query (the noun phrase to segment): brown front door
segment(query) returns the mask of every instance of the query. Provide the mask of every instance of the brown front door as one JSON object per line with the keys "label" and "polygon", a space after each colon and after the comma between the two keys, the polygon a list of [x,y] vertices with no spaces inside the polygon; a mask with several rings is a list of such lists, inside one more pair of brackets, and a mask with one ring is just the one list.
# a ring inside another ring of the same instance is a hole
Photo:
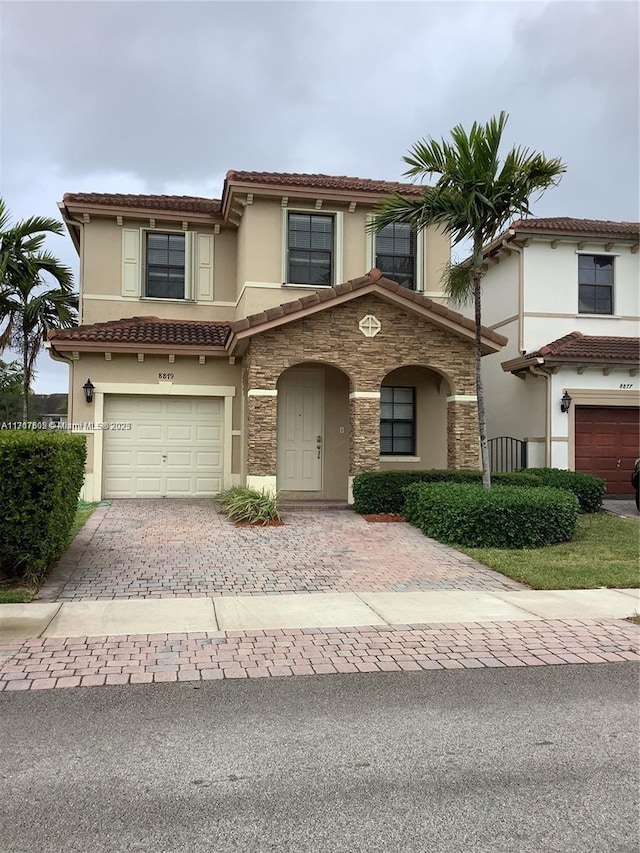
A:
{"label": "brown front door", "polygon": [[640,409],[636,407],[605,407],[577,406],[575,410],[575,470],[593,474],[606,480],[608,495],[630,495],[634,493],[630,480],[636,458],[640,457]]}

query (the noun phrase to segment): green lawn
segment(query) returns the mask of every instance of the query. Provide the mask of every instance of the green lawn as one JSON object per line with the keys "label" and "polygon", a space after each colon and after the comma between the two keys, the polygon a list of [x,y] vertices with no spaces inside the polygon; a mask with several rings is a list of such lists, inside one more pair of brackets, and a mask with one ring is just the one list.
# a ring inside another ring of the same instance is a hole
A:
{"label": "green lawn", "polygon": [[479,562],[535,589],[574,589],[603,587],[616,588],[640,587],[640,523],[633,519],[627,519],[604,512],[580,515],[574,539],[569,542],[531,550],[514,550],[470,548],[458,548]]}
{"label": "green lawn", "polygon": [[[38,586],[34,585],[22,585],[18,582],[13,582],[9,581],[5,586],[0,587],[0,604],[5,603],[23,603],[31,601],[38,591]],[[79,503],[72,528],[70,532],[68,545],[72,542],[93,512],[97,506],[97,503]]]}

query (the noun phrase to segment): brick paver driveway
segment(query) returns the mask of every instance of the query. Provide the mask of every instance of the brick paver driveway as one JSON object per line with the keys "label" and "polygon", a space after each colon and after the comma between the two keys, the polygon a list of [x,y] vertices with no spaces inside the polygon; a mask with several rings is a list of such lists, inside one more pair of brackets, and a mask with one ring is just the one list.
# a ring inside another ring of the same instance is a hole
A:
{"label": "brick paver driveway", "polygon": [[369,524],[356,514],[348,511],[289,513],[282,527],[237,527],[218,513],[210,500],[122,500],[97,509],[60,563],[39,597],[60,600],[142,598],[363,591],[408,591],[438,589],[464,589],[493,590],[523,588],[519,584],[426,537],[406,523]]}

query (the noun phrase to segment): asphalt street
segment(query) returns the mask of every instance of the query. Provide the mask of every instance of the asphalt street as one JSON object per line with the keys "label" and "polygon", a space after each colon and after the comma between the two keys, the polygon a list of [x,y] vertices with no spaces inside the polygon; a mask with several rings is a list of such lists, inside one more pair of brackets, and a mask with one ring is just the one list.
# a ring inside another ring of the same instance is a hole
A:
{"label": "asphalt street", "polygon": [[511,669],[351,675],[58,690],[0,695],[1,851],[7,853],[116,853],[120,851],[294,853],[468,853],[552,853],[556,851],[638,853],[639,785],[638,667],[632,663]]}

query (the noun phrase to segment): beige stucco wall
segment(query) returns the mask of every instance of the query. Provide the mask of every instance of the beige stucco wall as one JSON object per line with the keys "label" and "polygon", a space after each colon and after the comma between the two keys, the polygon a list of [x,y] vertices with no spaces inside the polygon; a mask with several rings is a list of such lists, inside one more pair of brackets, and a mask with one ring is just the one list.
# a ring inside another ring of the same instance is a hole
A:
{"label": "beige stucco wall", "polygon": [[[179,319],[229,320],[246,316],[297,298],[314,288],[286,286],[283,264],[286,218],[279,198],[256,197],[253,203],[245,205],[238,226],[228,223],[215,235],[212,227],[189,225],[189,230],[213,237],[214,267],[213,281],[214,301],[204,302],[126,297],[122,296],[122,229],[149,229],[149,220],[123,218],[123,225],[118,225],[115,216],[93,216],[83,227],[83,247],[81,297],[81,318],[84,325],[135,316],[155,316]],[[335,283],[363,276],[373,264],[372,239],[365,226],[374,206],[358,204],[352,213],[346,201],[324,203],[319,213],[338,214],[337,223],[342,229],[342,237],[336,234]],[[450,257],[449,238],[434,228],[423,233],[423,281],[426,294],[442,302],[441,274]],[[315,211],[315,200],[292,199],[287,210]],[[155,219],[155,230],[181,230],[179,223]],[[341,257],[337,250],[342,245]]]}
{"label": "beige stucco wall", "polygon": [[[99,449],[100,443],[96,441],[98,427],[92,425],[98,422],[96,399],[91,405],[85,402],[83,386],[89,377],[98,394],[107,383],[112,394],[135,392],[138,386],[145,386],[148,395],[148,386],[157,386],[158,396],[176,392],[182,386],[192,386],[188,396],[197,396],[199,386],[208,391],[214,386],[233,387],[235,391],[231,406],[231,431],[241,431],[244,407],[241,397],[242,367],[240,362],[231,366],[226,359],[209,358],[204,365],[199,365],[197,357],[176,355],[175,363],[169,364],[167,356],[145,356],[144,362],[139,362],[136,354],[112,354],[111,361],[106,361],[103,354],[92,354],[80,353],[80,359],[71,363],[71,395],[69,411],[69,424],[74,431],[87,434],[87,481],[84,495],[90,499],[99,499],[101,495],[100,483],[93,481],[93,472],[100,470]],[[239,481],[242,473],[243,459],[243,446],[242,435],[225,436],[231,443],[231,476]],[[159,381],[158,373],[174,373],[174,379],[169,383]],[[119,386],[116,391],[112,390],[114,385]]]}
{"label": "beige stucco wall", "polygon": [[407,366],[397,369],[388,374],[382,382],[382,386],[406,386],[416,388],[416,458],[419,462],[400,457],[392,460],[388,457],[381,458],[380,468],[386,470],[447,468],[447,397],[451,392],[448,383],[441,375],[423,368]]}
{"label": "beige stucco wall", "polygon": [[[211,320],[229,320],[235,316],[235,296],[237,240],[235,228],[224,228],[215,236],[212,228],[190,228],[190,230],[213,237],[214,267],[213,278],[214,302],[206,302],[122,297],[122,228],[149,228],[149,221],[124,219],[122,227],[117,224],[115,217],[93,218],[84,226],[83,261],[83,279],[81,283],[82,324],[88,324],[135,316],[155,316],[178,319]],[[156,220],[156,231],[180,229],[176,222],[169,223]]]}
{"label": "beige stucco wall", "polygon": [[447,304],[447,300],[443,293],[442,277],[451,258],[450,238],[439,228],[428,228],[423,232],[424,246],[424,289],[425,295],[442,304]]}
{"label": "beige stucco wall", "polygon": [[[295,299],[314,289],[307,287],[296,287],[286,282],[286,264],[283,258],[283,250],[286,240],[286,212],[301,211],[322,214],[338,214],[337,225],[342,224],[342,239],[336,234],[335,249],[335,284],[360,277],[368,272],[375,262],[371,235],[367,230],[367,221],[374,208],[358,204],[352,213],[347,202],[324,203],[321,209],[316,211],[314,201],[290,200],[287,209],[282,209],[281,199],[256,198],[252,204],[245,207],[238,231],[237,295],[239,300],[236,317],[240,318]],[[422,261],[424,291],[427,295],[439,302],[446,302],[442,290],[442,274],[450,259],[450,238],[439,229],[429,228],[422,233],[423,246]],[[337,251],[342,245],[341,258]]]}

